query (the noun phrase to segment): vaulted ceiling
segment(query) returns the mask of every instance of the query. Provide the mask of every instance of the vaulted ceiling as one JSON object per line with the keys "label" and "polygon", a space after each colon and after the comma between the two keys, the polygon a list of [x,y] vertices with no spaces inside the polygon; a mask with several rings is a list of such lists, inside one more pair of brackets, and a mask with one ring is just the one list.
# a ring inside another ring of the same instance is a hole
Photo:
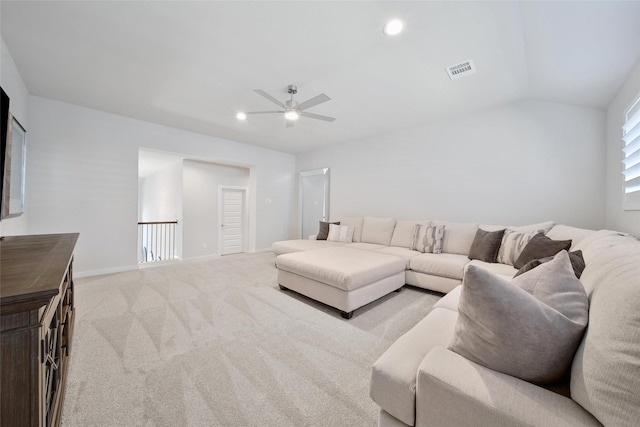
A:
{"label": "vaulted ceiling", "polygon": [[[299,153],[530,98],[605,109],[640,56],[640,1],[515,2],[307,1],[214,2],[154,1],[16,2],[3,0],[0,4],[0,31],[30,94],[286,152]],[[332,123],[302,117],[293,128],[285,128],[284,118],[278,115],[251,116],[244,122],[234,118],[238,111],[272,110],[274,105],[252,91],[260,88],[284,102],[288,84],[297,84],[299,102],[324,92],[333,99],[307,111],[338,118]],[[475,62],[477,74],[451,81],[444,68],[471,59]],[[405,22],[405,32],[392,38],[382,33],[383,24],[393,17]]]}

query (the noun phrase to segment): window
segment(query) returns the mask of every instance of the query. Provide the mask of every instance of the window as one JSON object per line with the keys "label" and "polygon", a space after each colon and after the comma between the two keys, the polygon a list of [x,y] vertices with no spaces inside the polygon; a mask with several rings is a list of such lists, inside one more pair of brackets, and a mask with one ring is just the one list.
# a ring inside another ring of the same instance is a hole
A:
{"label": "window", "polygon": [[624,183],[623,206],[623,210],[640,210],[640,98],[639,96],[626,112],[625,123],[622,128],[623,132],[624,152],[623,166]]}

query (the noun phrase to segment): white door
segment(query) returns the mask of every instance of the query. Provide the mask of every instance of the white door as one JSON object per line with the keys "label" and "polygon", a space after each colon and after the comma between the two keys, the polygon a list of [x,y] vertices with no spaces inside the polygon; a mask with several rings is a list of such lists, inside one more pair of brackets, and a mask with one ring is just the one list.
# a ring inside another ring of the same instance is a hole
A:
{"label": "white door", "polygon": [[222,205],[221,208],[222,219],[221,224],[221,230],[222,250],[221,255],[233,254],[243,252],[243,244],[244,238],[243,233],[244,223],[243,225],[244,209],[244,190],[230,189],[222,189],[221,200]]}

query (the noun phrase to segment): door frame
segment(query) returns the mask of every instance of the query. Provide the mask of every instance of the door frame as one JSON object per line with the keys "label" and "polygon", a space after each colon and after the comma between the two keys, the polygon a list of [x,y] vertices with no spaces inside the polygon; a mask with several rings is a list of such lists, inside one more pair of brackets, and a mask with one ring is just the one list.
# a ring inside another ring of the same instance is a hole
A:
{"label": "door frame", "polygon": [[226,190],[243,191],[242,202],[242,211],[241,215],[242,219],[242,248],[241,253],[244,253],[248,251],[248,245],[249,241],[248,236],[249,232],[248,221],[249,217],[248,212],[248,197],[249,189],[248,187],[240,186],[218,185],[218,218],[217,225],[218,235],[217,233],[218,248],[217,252],[219,256],[223,256],[222,252],[223,250],[222,228],[223,210],[223,192]]}

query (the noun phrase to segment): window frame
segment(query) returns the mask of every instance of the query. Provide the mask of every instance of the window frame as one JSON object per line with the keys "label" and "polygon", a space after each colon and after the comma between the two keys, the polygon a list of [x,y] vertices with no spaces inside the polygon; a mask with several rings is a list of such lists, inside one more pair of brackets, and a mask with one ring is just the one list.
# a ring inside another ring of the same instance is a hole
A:
{"label": "window frame", "polygon": [[[622,136],[621,140],[622,144],[622,162],[621,160],[622,168],[621,175],[623,176],[622,183],[622,207],[624,211],[636,211],[640,210],[640,196],[634,196],[639,200],[628,200],[626,191],[627,185],[625,172],[627,168],[624,160],[628,157],[625,149],[630,143],[625,142],[623,138],[625,137],[628,132],[624,128],[629,123],[630,119],[640,113],[640,92],[633,99],[629,106],[624,110],[623,125],[621,128],[622,132]],[[640,153],[640,149],[633,152],[635,153]],[[638,137],[633,139],[637,141]],[[635,125],[639,126],[640,124]]]}

